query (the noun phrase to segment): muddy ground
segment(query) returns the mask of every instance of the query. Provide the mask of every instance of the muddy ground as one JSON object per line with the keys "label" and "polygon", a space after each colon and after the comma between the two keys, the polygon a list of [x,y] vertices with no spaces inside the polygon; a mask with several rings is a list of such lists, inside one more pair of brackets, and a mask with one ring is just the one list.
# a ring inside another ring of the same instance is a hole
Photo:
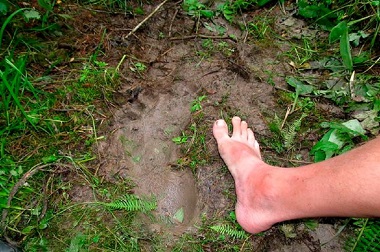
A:
{"label": "muddy ground", "polygon": [[[278,6],[271,6],[272,10],[266,14],[266,9],[248,11],[242,18],[247,21],[253,19],[255,15],[267,15],[274,21],[269,28],[278,35],[258,41],[220,17],[214,18],[213,23],[227,28],[225,34],[221,35],[205,28],[203,20],[196,20],[186,14],[179,3],[167,2],[146,22],[139,29],[126,39],[126,35],[153,10],[156,5],[144,5],[145,15],[135,17],[121,13],[109,13],[105,10],[94,6],[82,8],[77,5],[64,6],[65,11],[69,11],[75,19],[70,21],[71,34],[61,41],[62,50],[70,50],[75,59],[93,53],[100,45],[102,53],[97,59],[106,62],[111,66],[116,66],[121,62],[120,69],[122,84],[115,93],[109,108],[113,116],[98,121],[100,132],[105,138],[96,149],[101,161],[97,171],[104,179],[112,182],[119,176],[132,179],[136,185],[134,190],[137,195],[154,195],[159,203],[155,214],[161,221],[146,223],[150,231],[178,236],[186,232],[197,232],[195,226],[201,222],[201,216],[208,218],[225,217],[234,208],[234,183],[218,155],[215,141],[212,136],[211,128],[214,121],[222,117],[228,120],[234,114],[242,116],[253,128],[259,141],[271,137],[268,122],[275,114],[284,115],[287,108],[278,104],[277,90],[288,89],[285,83],[285,76],[293,74],[293,70],[283,53],[289,49],[287,39],[304,33],[316,35],[317,31],[309,29],[303,21],[294,18],[288,12],[283,13]],[[253,237],[249,240],[254,243],[257,251],[342,251],[343,239],[333,238],[337,231],[336,226],[320,219],[320,226],[313,232],[297,221],[296,230],[299,235],[296,239],[286,238],[276,225],[264,236]],[[176,161],[184,155],[180,146],[173,143],[172,138],[178,136],[191,125],[194,116],[190,111],[191,102],[203,95],[208,95],[202,103],[204,116],[203,123],[210,126],[205,141],[212,160],[211,164],[197,166],[195,174],[189,169],[178,169]],[[91,193],[86,193],[86,187],[79,187],[80,192],[72,193],[75,201],[91,201]],[[277,157],[273,150],[262,145],[263,158]],[[184,221],[180,223],[173,220],[174,215],[181,207],[184,211]],[[297,151],[303,154],[303,162],[309,162],[308,149],[300,147]],[[134,69],[136,61],[145,64],[147,69],[140,72]],[[209,38],[214,47],[205,48],[204,43]],[[286,160],[269,161],[279,164],[290,165]],[[310,146],[317,139],[310,137]],[[67,49],[66,44],[75,45]]]}

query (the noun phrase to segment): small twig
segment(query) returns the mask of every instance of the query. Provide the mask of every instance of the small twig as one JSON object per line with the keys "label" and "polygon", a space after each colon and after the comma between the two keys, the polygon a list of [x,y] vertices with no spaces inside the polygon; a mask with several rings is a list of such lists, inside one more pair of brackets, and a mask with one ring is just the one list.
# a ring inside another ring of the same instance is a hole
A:
{"label": "small twig", "polygon": [[35,166],[32,169],[25,173],[22,177],[13,187],[8,197],[7,206],[7,208],[4,208],[2,214],[1,227],[4,228],[5,226],[5,222],[8,212],[8,208],[10,207],[11,203],[12,200],[18,191],[21,186],[26,182],[28,178],[32,176],[37,172],[40,170],[52,165],[53,164],[49,164],[41,165],[39,164]]}
{"label": "small twig", "polygon": [[39,223],[43,218],[44,218],[48,208],[48,197],[47,195],[48,187],[52,177],[52,175],[50,175],[46,183],[46,186],[43,187],[43,206],[41,212],[41,213],[38,218]]}
{"label": "small twig", "polygon": [[177,7],[176,10],[171,21],[169,28],[168,36],[171,37],[172,28],[173,22],[174,24],[174,19],[175,19],[177,15],[179,10],[178,9]]}
{"label": "small twig", "polygon": [[248,239],[251,238],[252,235],[249,235],[244,241],[239,251],[239,252],[243,251],[245,245]]}
{"label": "small twig", "polygon": [[346,227],[349,223],[351,220],[351,218],[347,218],[349,219],[346,219],[342,226],[341,226],[333,237],[332,237],[327,241],[323,243],[321,243],[321,246],[323,246],[327,244],[333,240],[334,239],[338,237]]}
{"label": "small twig", "polygon": [[133,29],[129,28],[110,28],[110,30],[117,31],[130,31]]}
{"label": "small twig", "polygon": [[286,15],[285,5],[284,7],[284,2],[280,3],[282,2],[280,0],[279,3],[280,8],[284,15],[285,13]]}
{"label": "small twig", "polygon": [[168,39],[171,40],[182,40],[196,38],[201,38],[218,39],[229,39],[235,42],[237,42],[237,40],[232,37],[228,36],[217,36],[205,35],[199,34],[195,34],[193,35],[186,36],[180,37],[172,37]]}
{"label": "small twig", "polygon": [[220,67],[219,69],[211,71],[201,76],[202,77],[198,79],[200,79],[208,75],[219,72],[221,69]]}
{"label": "small twig", "polygon": [[115,67],[115,71],[113,75],[112,74],[112,79],[113,79],[116,73],[119,72],[120,67],[121,65],[124,61],[127,56],[127,55],[124,54],[122,58],[119,62],[116,68]]}
{"label": "small twig", "polygon": [[55,65],[54,64],[54,63],[50,61],[46,58],[45,57],[45,62],[46,60],[49,64],[51,68],[52,67],[59,71],[61,70]]}
{"label": "small twig", "polygon": [[312,164],[313,162],[306,161],[300,160],[289,159],[278,157],[275,158],[278,159],[286,161],[293,163],[309,164]]}
{"label": "small twig", "polygon": [[279,90],[290,93],[294,93],[292,91],[278,86],[273,86],[273,88]]}
{"label": "small twig", "polygon": [[280,130],[282,130],[284,126],[288,116],[289,116],[291,110],[290,107],[288,107],[284,118],[281,126]]}
{"label": "small twig", "polygon": [[350,78],[349,83],[349,87],[351,95],[351,97],[354,101],[356,97],[356,96],[354,92],[355,76],[355,71],[353,71]]}
{"label": "small twig", "polygon": [[362,73],[365,73],[371,69],[379,62],[380,58],[379,56],[378,59],[373,63],[375,64],[373,64]]}
{"label": "small twig", "polygon": [[51,163],[49,164],[45,164],[43,165],[39,164],[35,165],[32,169],[25,173],[21,178],[13,187],[8,197],[7,206],[7,207],[3,209],[1,223],[0,227],[5,230],[5,224],[8,213],[8,210],[11,205],[11,202],[14,197],[17,193],[20,187],[24,185],[28,178],[32,176],[39,171],[45,168],[54,165],[67,166],[69,166],[61,163]]}
{"label": "small twig", "polygon": [[123,38],[127,39],[130,35],[131,35],[137,31],[141,26],[157,12],[167,1],[168,1],[170,0],[165,0],[155,8],[147,17],[143,20]]}
{"label": "small twig", "polygon": [[124,14],[125,16],[125,12],[118,12],[103,10],[96,9],[84,7],[81,8],[85,8],[83,9],[93,12],[103,13],[112,14]]}
{"label": "small twig", "polygon": [[170,48],[161,54],[160,55],[158,58],[160,58],[168,53],[174,49],[174,47],[172,47]]}

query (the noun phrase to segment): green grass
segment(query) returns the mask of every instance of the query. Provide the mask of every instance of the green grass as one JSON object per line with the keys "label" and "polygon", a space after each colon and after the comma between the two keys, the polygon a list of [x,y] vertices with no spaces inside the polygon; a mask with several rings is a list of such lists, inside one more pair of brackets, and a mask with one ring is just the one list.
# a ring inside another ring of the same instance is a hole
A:
{"label": "green grass", "polygon": [[[0,122],[3,126],[0,131],[0,184],[2,191],[0,199],[0,208],[2,212],[1,229],[1,236],[5,236],[9,239],[17,242],[22,240],[27,248],[35,246],[47,247],[49,241],[42,235],[46,228],[54,226],[54,216],[69,206],[65,204],[65,199],[59,202],[55,202],[59,194],[66,195],[66,191],[72,187],[71,183],[64,184],[62,174],[76,176],[94,188],[102,185],[92,169],[87,168],[87,163],[96,158],[91,149],[92,144],[98,141],[102,137],[97,135],[97,118],[99,114],[98,109],[105,106],[118,84],[118,73],[104,63],[93,60],[84,64],[83,70],[79,74],[74,74],[74,78],[64,81],[60,89],[51,88],[45,89],[37,88],[35,84],[43,83],[45,79],[32,76],[28,68],[32,55],[39,52],[32,51],[33,47],[24,47],[29,42],[17,43],[12,37],[9,44],[9,38],[2,35],[10,23],[18,21],[15,14],[25,12],[23,8],[10,14],[3,25],[1,35],[5,42],[1,51],[3,58],[0,63],[0,73],[1,81]],[[35,31],[17,30],[25,38],[29,38],[28,34],[35,34]],[[92,104],[97,99],[98,108]]]}
{"label": "green grass", "polygon": [[[99,201],[89,202],[71,202],[64,194],[60,195],[56,195],[54,201],[61,201],[61,205],[54,215],[47,213],[49,230],[37,230],[38,235],[28,240],[24,247],[28,250],[69,251],[73,251],[74,247],[81,251],[83,250],[102,249],[106,251],[110,249],[121,251],[139,251],[139,239],[145,239],[149,237],[149,232],[141,228],[141,223],[135,221],[135,217],[138,212],[144,212],[148,213],[156,207],[155,201],[151,199],[141,199],[128,192],[134,187],[129,181],[118,180],[121,181],[117,185],[109,183],[100,184],[97,188],[92,189],[88,186],[80,186],[75,190],[87,191],[92,192]],[[61,190],[68,190],[69,188],[65,189],[65,184],[60,185]],[[109,201],[118,197],[120,199]],[[124,196],[119,195],[126,192]]]}
{"label": "green grass", "polygon": [[142,6],[145,1],[143,0],[136,1],[132,2],[133,1],[115,0],[81,0],[77,1],[77,2],[84,5],[89,6],[92,8],[98,8],[105,9],[111,13],[116,13],[121,11],[125,15],[143,15],[144,13],[143,6]]}
{"label": "green grass", "polygon": [[[202,222],[198,228],[198,234],[186,234],[182,235],[173,248],[172,251],[204,251],[208,249],[214,251],[252,251],[253,247],[251,241],[254,236],[244,231],[237,223],[235,214],[232,210],[228,215],[222,217],[220,216],[212,218],[207,218],[203,215]],[[199,237],[201,234],[201,240]]]}
{"label": "green grass", "polygon": [[[165,239],[151,232],[136,216],[144,212],[148,219],[153,217],[148,213],[156,206],[154,200],[136,198],[133,194],[133,182],[119,178],[113,184],[102,181],[93,165],[98,158],[91,147],[106,136],[99,135],[100,121],[108,116],[108,107],[112,102],[113,94],[120,84],[118,68],[97,59],[101,49],[97,48],[95,53],[78,60],[65,78],[50,75],[56,65],[71,58],[67,53],[57,51],[48,41],[63,30],[57,23],[70,16],[59,13],[56,1],[38,1],[30,8],[22,8],[14,3],[6,4],[0,0],[0,126],[0,208],[2,215],[0,236],[21,243],[25,251],[89,251],[98,249],[106,251],[139,251],[151,249],[164,252]],[[265,115],[274,138],[262,139],[262,147],[275,154],[274,159],[281,157],[290,160],[299,158],[299,143],[305,148],[311,149],[311,155],[318,161],[343,153],[368,138],[378,134],[380,103],[380,79],[374,70],[378,70],[379,8],[379,1],[322,1],[304,0],[297,3],[298,13],[312,24],[325,31],[330,36],[322,39],[312,38],[292,39],[290,49],[281,56],[291,63],[294,75],[286,79],[289,91],[277,91],[279,107],[289,108],[289,114],[284,110]],[[183,2],[182,7],[184,12],[215,35],[228,37],[227,28],[209,21],[218,15],[246,32],[248,43],[267,43],[280,36],[274,33],[274,17],[270,15],[270,9],[243,22],[239,15],[266,6],[271,7],[288,3],[280,1],[226,1],[217,6],[192,0]],[[253,251],[252,236],[244,232],[237,223],[232,209],[229,215],[202,219],[196,234],[184,233],[174,245],[172,251]],[[208,97],[201,93],[189,106],[192,118],[181,134],[172,140],[181,145],[183,155],[176,166],[181,169],[190,169],[195,175],[200,167],[213,164],[214,160],[207,147],[212,123],[207,116]],[[359,218],[353,225],[357,236],[347,244],[352,251],[370,251],[379,235],[379,221]],[[78,1],[92,8],[133,15],[143,15],[142,2],[134,3],[116,0],[109,1],[97,0],[93,1]],[[236,52],[235,44],[227,40],[204,39],[198,51],[201,60],[219,54],[227,58]],[[314,105],[321,100],[342,107],[346,117],[343,121],[323,114]],[[231,126],[229,119],[238,109],[228,107],[228,96],[215,105]],[[148,66],[136,60],[129,69],[141,77],[146,71]],[[50,63],[45,72],[32,71],[31,63],[44,61],[45,57]],[[311,130],[320,137],[314,147],[302,140]],[[76,191],[86,192],[92,200],[86,203],[79,197],[74,202],[71,194]],[[234,200],[233,190],[225,192],[227,198]],[[307,75],[314,70],[321,78]],[[351,76],[355,85],[347,85]],[[356,114],[356,121],[352,121],[351,114]],[[312,68],[314,62],[319,66]]]}
{"label": "green grass", "polygon": [[204,113],[202,105],[207,99],[207,95],[200,95],[193,101],[190,107],[190,111],[193,114],[191,122],[189,122],[188,127],[183,131],[181,135],[172,139],[174,143],[181,145],[181,148],[183,156],[177,160],[177,164],[178,168],[183,169],[190,168],[195,175],[197,171],[197,167],[211,163],[211,156],[206,145],[206,140],[207,134],[209,130],[209,122],[204,119]]}

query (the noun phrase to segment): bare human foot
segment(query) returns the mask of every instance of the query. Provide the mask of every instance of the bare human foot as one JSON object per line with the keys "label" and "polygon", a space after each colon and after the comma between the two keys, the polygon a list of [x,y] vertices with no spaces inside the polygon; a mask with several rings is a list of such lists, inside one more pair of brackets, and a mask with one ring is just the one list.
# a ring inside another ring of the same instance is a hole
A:
{"label": "bare human foot", "polygon": [[229,137],[227,123],[223,120],[216,121],[213,127],[213,133],[218,145],[218,149],[221,156],[235,180],[235,185],[237,197],[236,210],[237,219],[240,225],[247,231],[253,233],[257,233],[265,230],[269,228],[275,223],[281,219],[274,218],[274,208],[276,195],[271,184],[268,180],[271,180],[271,173],[275,168],[266,164],[262,161],[258,143],[255,139],[253,131],[248,127],[247,123],[238,117],[232,118],[233,132],[231,137]]}
{"label": "bare human foot", "polygon": [[235,187],[237,196],[236,211],[237,220],[246,231],[256,233],[266,230],[276,223],[287,220],[311,217],[329,217],[333,216],[348,217],[380,217],[380,203],[378,196],[380,185],[378,181],[380,177],[380,136],[360,147],[328,160],[291,169],[271,166],[261,161],[259,146],[251,129],[248,128],[247,124],[238,117],[232,118],[233,130],[232,137],[229,136],[227,124],[222,120],[216,121],[213,127],[213,133],[217,141],[220,155],[228,167],[235,181]]}

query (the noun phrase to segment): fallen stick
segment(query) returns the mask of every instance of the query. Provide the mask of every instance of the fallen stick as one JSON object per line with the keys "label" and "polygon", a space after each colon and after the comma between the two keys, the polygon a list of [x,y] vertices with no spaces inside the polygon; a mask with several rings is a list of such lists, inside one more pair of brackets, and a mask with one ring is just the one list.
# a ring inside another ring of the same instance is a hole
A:
{"label": "fallen stick", "polygon": [[126,39],[131,35],[137,31],[141,26],[157,12],[167,1],[168,1],[170,0],[165,0],[157,6],[147,17],[143,20],[133,29],[124,37]]}
{"label": "fallen stick", "polygon": [[70,165],[59,163],[51,163],[47,164],[38,164],[24,174],[13,187],[9,194],[6,206],[7,207],[3,208],[1,221],[0,224],[0,228],[4,229],[5,230],[6,223],[6,219],[8,214],[8,209],[10,208],[12,199],[14,198],[18,191],[20,187],[21,187],[25,184],[29,177],[33,176],[34,174],[43,169],[47,167],[55,165],[55,166],[60,165],[58,166],[71,167]]}
{"label": "fallen stick", "polygon": [[233,37],[229,36],[215,36],[209,35],[197,34],[193,34],[195,35],[191,35],[179,37],[172,37],[168,39],[171,40],[183,40],[197,38],[201,38],[218,39],[229,39],[235,42],[237,42],[237,39]]}

